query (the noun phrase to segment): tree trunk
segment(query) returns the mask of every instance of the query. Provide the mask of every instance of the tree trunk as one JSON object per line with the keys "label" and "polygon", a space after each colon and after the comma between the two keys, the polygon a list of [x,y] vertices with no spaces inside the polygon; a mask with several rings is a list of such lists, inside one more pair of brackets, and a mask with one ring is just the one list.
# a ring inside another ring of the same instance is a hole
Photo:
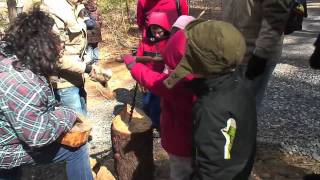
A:
{"label": "tree trunk", "polygon": [[154,167],[153,160],[153,139],[151,125],[151,120],[140,110],[136,109],[133,113],[131,122],[128,122],[131,107],[127,106],[121,113],[114,118],[111,129],[112,144],[114,155],[115,169],[119,180],[152,180]]}
{"label": "tree trunk", "polygon": [[8,10],[9,22],[12,23],[14,19],[15,19],[17,15],[16,8],[16,0],[7,0],[7,6]]}

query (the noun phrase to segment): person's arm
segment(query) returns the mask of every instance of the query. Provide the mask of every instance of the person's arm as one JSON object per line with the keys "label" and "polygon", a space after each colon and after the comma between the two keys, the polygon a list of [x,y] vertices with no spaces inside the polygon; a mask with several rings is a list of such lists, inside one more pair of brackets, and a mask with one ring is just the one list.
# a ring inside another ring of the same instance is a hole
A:
{"label": "person's arm", "polygon": [[261,5],[262,10],[261,15],[262,13],[262,18],[260,31],[258,37],[255,42],[255,48],[253,52],[253,56],[249,60],[247,69],[246,73],[246,77],[251,80],[255,79],[255,78],[263,73],[268,62],[270,60],[274,58],[278,58],[280,55],[282,46],[283,36],[283,32],[287,22],[289,15],[290,8],[289,8],[291,0],[272,0],[268,1],[263,1]]}
{"label": "person's arm", "polygon": [[31,147],[42,147],[56,141],[59,136],[69,131],[73,126],[77,118],[75,112],[69,109],[62,107],[54,107],[54,95],[47,92],[50,91],[49,87],[45,87],[37,84],[23,82],[19,84],[8,88],[4,96],[4,100],[5,106],[3,106],[5,112],[5,116],[9,121],[19,139]]}
{"label": "person's arm", "polygon": [[189,15],[189,8],[187,2],[187,0],[180,0],[180,3],[181,15]]}
{"label": "person's arm", "polygon": [[86,73],[90,73],[92,69],[92,66],[90,65],[88,65],[80,60],[81,59],[75,58],[70,58],[70,56],[62,56],[58,61],[58,66],[59,70],[64,70],[72,72],[75,72],[81,74]]}
{"label": "person's arm", "polygon": [[140,42],[136,51],[136,54],[134,55],[139,56],[143,56],[144,52],[144,45],[143,40],[141,41]]}
{"label": "person's arm", "polygon": [[133,78],[140,84],[145,87],[149,90],[156,95],[160,96],[164,96],[168,94],[169,90],[170,89],[167,89],[163,83],[163,80],[167,78],[168,76],[167,74],[161,73],[156,72],[152,70],[143,64],[141,63],[136,63],[129,69],[131,69],[130,72]]}
{"label": "person's arm", "polygon": [[289,8],[291,0],[271,0],[269,1],[263,1],[261,5],[262,7],[262,16],[263,14],[259,35],[256,41],[256,46],[254,52],[254,54],[258,56],[269,60],[275,52],[277,52],[279,47],[276,45],[282,44],[283,37],[283,32],[287,22],[289,15],[290,8]]}
{"label": "person's arm", "polygon": [[[44,11],[48,12],[53,19],[54,19],[55,23],[51,31],[56,34],[60,39],[63,44],[65,44],[64,50],[62,53],[62,57],[58,59],[57,65],[59,69],[73,72],[80,73],[80,74],[84,73],[87,67],[85,63],[80,61],[78,58],[71,58],[66,54],[80,54],[80,50],[83,44],[87,43],[85,38],[78,38],[76,43],[72,46],[66,44],[71,37],[75,37],[79,36],[82,32],[82,28],[77,21],[75,15],[67,8],[70,6],[67,2],[61,1],[56,2],[48,0],[44,0],[42,7]],[[66,27],[68,30],[68,35],[65,31]]]}

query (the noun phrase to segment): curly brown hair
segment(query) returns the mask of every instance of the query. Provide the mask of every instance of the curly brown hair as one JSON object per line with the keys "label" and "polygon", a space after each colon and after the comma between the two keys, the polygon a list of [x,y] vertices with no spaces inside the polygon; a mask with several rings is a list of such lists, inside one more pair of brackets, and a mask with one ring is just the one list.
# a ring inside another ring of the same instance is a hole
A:
{"label": "curly brown hair", "polygon": [[21,71],[25,69],[30,69],[33,73],[48,76],[52,74],[56,71],[56,66],[60,51],[60,40],[58,36],[52,32],[52,28],[54,24],[54,20],[46,13],[42,11],[38,7],[34,7],[33,10],[27,13],[21,13],[9,27],[6,31],[3,40],[7,42],[9,51],[13,54],[17,56],[18,60],[14,65],[16,69]]}

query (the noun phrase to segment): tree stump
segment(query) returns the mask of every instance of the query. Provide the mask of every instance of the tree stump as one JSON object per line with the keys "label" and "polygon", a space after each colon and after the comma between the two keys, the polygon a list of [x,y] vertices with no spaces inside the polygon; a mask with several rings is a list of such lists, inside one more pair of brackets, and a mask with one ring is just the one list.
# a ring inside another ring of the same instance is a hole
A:
{"label": "tree stump", "polygon": [[133,113],[131,122],[128,122],[130,114],[131,106],[126,106],[121,113],[114,118],[112,123],[111,130],[112,145],[114,154],[115,170],[119,180],[152,180],[154,167],[153,160],[153,139],[151,125],[151,121],[141,110],[135,109]]}

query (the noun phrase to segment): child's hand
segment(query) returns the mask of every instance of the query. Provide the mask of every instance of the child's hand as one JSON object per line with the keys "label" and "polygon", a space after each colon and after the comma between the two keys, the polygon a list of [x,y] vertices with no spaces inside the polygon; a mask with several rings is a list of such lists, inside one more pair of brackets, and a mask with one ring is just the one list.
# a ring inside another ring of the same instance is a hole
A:
{"label": "child's hand", "polygon": [[132,67],[135,63],[136,65],[136,57],[135,57],[131,55],[127,54],[128,55],[124,55],[122,58],[128,69],[131,70]]}

